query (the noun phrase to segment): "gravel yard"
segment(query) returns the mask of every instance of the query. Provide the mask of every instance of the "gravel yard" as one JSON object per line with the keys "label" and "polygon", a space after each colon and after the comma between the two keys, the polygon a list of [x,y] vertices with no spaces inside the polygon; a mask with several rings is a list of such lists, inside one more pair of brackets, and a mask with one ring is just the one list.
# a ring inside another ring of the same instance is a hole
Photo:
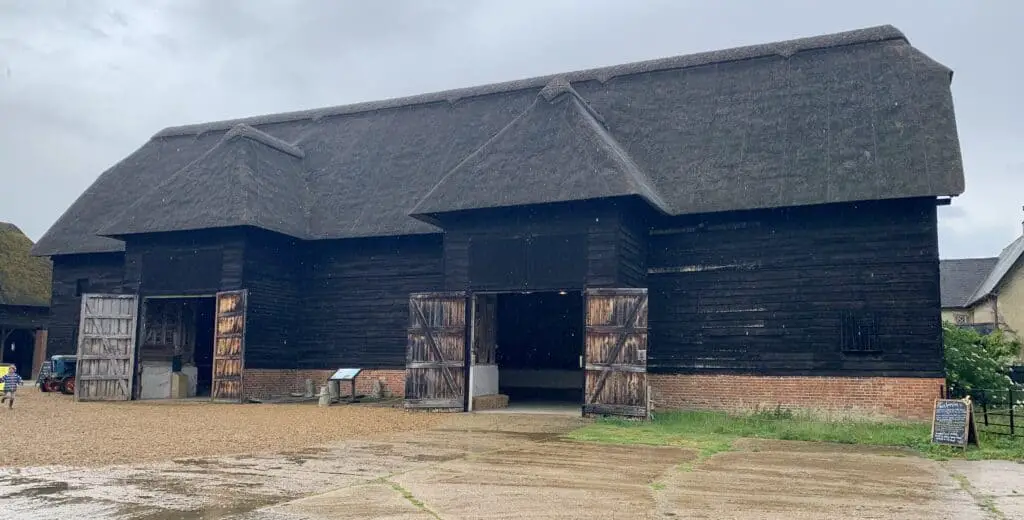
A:
{"label": "gravel yard", "polygon": [[339,440],[366,438],[382,434],[427,429],[437,426],[448,419],[445,414],[407,413],[400,409],[380,407],[336,405],[323,409],[313,404],[215,404],[201,401],[169,402],[75,403],[70,396],[43,393],[27,385],[20,390],[14,409],[0,408],[0,422],[4,428],[4,445],[0,453],[0,467],[53,465],[88,466],[233,454],[250,454],[293,450]]}

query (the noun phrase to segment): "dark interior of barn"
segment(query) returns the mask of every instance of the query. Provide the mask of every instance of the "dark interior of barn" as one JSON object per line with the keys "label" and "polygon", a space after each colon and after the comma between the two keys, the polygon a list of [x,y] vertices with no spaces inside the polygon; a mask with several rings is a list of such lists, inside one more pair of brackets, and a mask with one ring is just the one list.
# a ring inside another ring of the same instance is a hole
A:
{"label": "dark interior of barn", "polygon": [[[170,298],[150,299],[146,301],[144,313],[144,337],[139,349],[140,381],[141,389],[138,397],[143,399],[158,398],[209,397],[212,386],[212,367],[213,363],[215,298],[210,297],[195,298]],[[172,394],[171,379],[174,373],[184,374],[188,381],[186,395]]]}
{"label": "dark interior of barn", "polygon": [[511,404],[536,401],[581,404],[583,388],[583,372],[580,366],[583,338],[583,299],[580,292],[561,292],[500,294],[497,298],[496,327],[496,361],[499,373],[499,392],[508,396]]}
{"label": "dark interior of barn", "polygon": [[6,330],[0,329],[0,336],[3,340],[2,349],[3,349],[2,356],[3,363],[16,365],[18,374],[25,379],[30,379],[33,361],[34,345],[35,338],[33,330],[21,329]]}
{"label": "dark interior of barn", "polygon": [[197,375],[196,396],[207,397],[211,396],[215,326],[215,316],[216,302],[215,298],[205,298],[198,301],[196,325],[197,331],[195,348],[193,356],[197,369]]}

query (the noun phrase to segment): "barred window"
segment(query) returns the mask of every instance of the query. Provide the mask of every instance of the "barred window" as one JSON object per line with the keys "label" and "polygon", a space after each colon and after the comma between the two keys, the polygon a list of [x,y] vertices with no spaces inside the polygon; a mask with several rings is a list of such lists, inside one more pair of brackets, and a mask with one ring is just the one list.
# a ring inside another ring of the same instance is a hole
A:
{"label": "barred window", "polygon": [[877,313],[854,311],[843,311],[841,315],[840,333],[841,337],[841,348],[844,353],[863,354],[880,353],[882,349],[879,334],[879,317]]}

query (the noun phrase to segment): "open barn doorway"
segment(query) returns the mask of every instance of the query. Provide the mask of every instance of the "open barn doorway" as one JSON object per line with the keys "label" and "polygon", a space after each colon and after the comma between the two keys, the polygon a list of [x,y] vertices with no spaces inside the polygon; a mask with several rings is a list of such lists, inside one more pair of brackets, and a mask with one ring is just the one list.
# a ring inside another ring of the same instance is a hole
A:
{"label": "open barn doorway", "polygon": [[198,297],[152,297],[144,299],[142,334],[138,352],[136,399],[158,399],[200,397],[209,397],[212,385],[215,309],[215,299],[213,295]]}
{"label": "open barn doorway", "polygon": [[578,291],[551,291],[486,294],[479,294],[474,297],[474,358],[472,366],[471,383],[475,404],[485,403],[488,395],[507,396],[509,410],[563,411],[578,414],[583,398],[584,373],[580,365],[584,339],[584,305],[582,293]]}
{"label": "open barn doorway", "polygon": [[0,352],[0,363],[17,365],[17,373],[25,379],[30,379],[32,375],[33,360],[35,341],[35,331],[28,329],[6,329],[0,326],[0,344],[3,348]]}

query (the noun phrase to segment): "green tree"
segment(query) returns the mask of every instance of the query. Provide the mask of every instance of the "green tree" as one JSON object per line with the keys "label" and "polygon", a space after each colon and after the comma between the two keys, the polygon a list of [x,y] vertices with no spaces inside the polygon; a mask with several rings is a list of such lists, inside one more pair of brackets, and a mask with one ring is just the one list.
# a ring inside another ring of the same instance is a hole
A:
{"label": "green tree", "polygon": [[1005,390],[1014,385],[1009,376],[1009,368],[1020,351],[1021,345],[1018,340],[999,331],[984,336],[973,329],[961,328],[950,322],[943,322],[943,337],[945,349],[945,366],[947,385],[964,389]]}

